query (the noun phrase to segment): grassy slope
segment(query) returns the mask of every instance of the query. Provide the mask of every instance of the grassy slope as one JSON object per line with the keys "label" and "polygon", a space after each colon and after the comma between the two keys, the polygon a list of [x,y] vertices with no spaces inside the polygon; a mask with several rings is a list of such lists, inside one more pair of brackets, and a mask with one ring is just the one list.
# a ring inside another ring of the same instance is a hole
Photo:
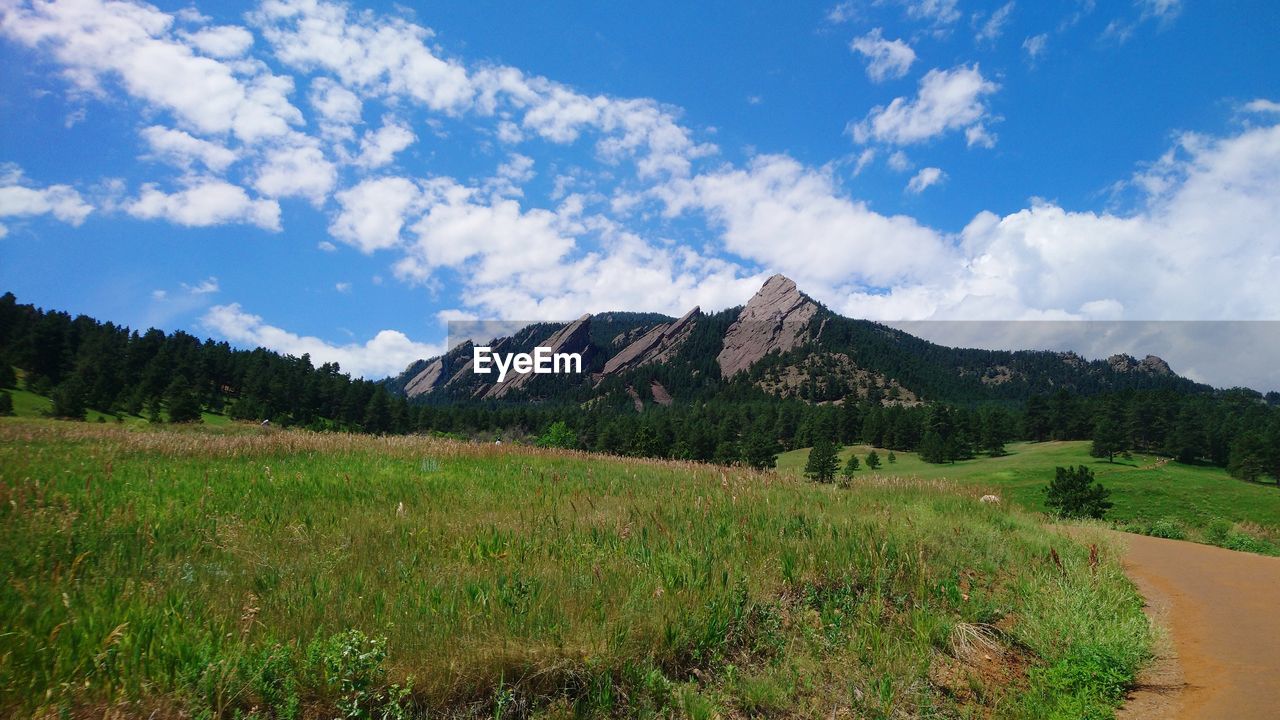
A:
{"label": "grassy slope", "polygon": [[[1133,460],[1110,463],[1089,456],[1090,442],[1075,442],[1016,443],[1009,446],[1009,455],[997,458],[980,457],[951,464],[938,465],[922,462],[915,453],[898,452],[896,464],[883,464],[879,473],[926,479],[944,479],[999,495],[1032,510],[1044,510],[1042,490],[1052,477],[1055,466],[1087,465],[1110,491],[1114,506],[1107,517],[1122,524],[1132,521],[1149,523],[1164,518],[1176,519],[1194,532],[1219,517],[1240,524],[1263,537],[1280,540],[1280,490],[1273,486],[1247,483],[1234,479],[1219,467],[1191,466],[1170,462],[1157,465],[1158,458],[1138,454]],[[779,470],[799,475],[808,457],[808,448],[785,453],[778,458]],[[841,462],[856,451],[862,459],[872,448],[852,445],[841,452]],[[878,450],[883,463],[888,451]],[[864,463],[860,474],[870,474]]]}
{"label": "grassy slope", "polygon": [[[177,711],[228,715],[253,708],[273,718],[409,705],[485,717],[593,717],[902,716],[1105,717],[1149,643],[1139,601],[1108,547],[1093,569],[1086,549],[1015,508],[984,506],[943,483],[884,481],[844,490],[770,473],[424,439],[262,431],[248,426],[165,429],[0,418],[0,604],[0,715],[118,710],[125,717]],[[389,687],[413,676],[413,690],[403,696]]]}
{"label": "grassy slope", "polygon": [[[54,404],[50,398],[24,389],[4,388],[0,392],[8,392],[13,400],[15,417],[36,418],[49,417]],[[144,417],[122,413],[116,417],[93,409],[88,409],[85,418],[87,422],[120,422],[133,425],[140,425],[148,422]],[[224,414],[203,411],[201,414],[202,422],[211,425],[225,425],[231,423],[231,419]],[[162,410],[162,419],[167,418],[167,414]]]}

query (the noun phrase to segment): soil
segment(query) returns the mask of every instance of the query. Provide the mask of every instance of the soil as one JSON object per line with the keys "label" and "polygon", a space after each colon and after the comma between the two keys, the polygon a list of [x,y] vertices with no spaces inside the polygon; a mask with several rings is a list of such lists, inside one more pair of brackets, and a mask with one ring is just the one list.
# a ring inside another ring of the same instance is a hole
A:
{"label": "soil", "polygon": [[1119,717],[1125,720],[1176,718],[1182,720],[1244,720],[1280,717],[1280,559],[1187,542],[1117,532],[1117,540],[1126,547],[1125,569],[1147,600],[1148,615],[1168,633],[1157,646],[1157,661],[1144,672]]}

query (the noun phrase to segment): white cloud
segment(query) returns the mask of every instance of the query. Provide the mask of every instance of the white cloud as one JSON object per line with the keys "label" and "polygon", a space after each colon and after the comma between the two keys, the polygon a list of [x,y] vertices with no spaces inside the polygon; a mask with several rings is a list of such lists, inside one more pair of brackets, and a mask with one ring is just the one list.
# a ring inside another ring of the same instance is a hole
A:
{"label": "white cloud", "polygon": [[975,37],[976,42],[980,44],[987,43],[994,43],[1003,33],[1015,6],[1015,2],[1009,2],[993,12],[985,22],[980,27]]}
{"label": "white cloud", "polygon": [[337,178],[337,169],[326,157],[317,143],[307,138],[295,145],[276,147],[267,151],[254,180],[255,189],[267,196],[276,198],[291,197],[304,197],[317,206],[321,204],[335,185]]}
{"label": "white cloud", "polygon": [[888,160],[889,167],[895,171],[900,172],[905,172],[912,167],[912,163],[906,154],[902,150],[898,150],[891,154]]}
{"label": "white cloud", "polygon": [[202,318],[202,323],[212,332],[236,344],[252,347],[260,347],[295,356],[309,354],[314,364],[337,362],[344,371],[368,378],[382,378],[398,373],[414,361],[442,353],[442,346],[415,342],[399,331],[383,330],[363,344],[334,345],[314,336],[302,336],[265,323],[262,317],[247,312],[237,303],[212,307]]}
{"label": "white cloud", "polygon": [[126,205],[125,211],[139,219],[163,219],[180,225],[202,227],[232,223],[249,223],[268,230],[278,231],[280,227],[280,207],[274,200],[254,200],[240,187],[214,178],[194,178],[188,180],[188,186],[183,190],[168,195],[151,183],[143,186],[140,196]]}
{"label": "white cloud", "polygon": [[835,306],[855,315],[887,319],[921,318],[1010,319],[1078,318],[1175,319],[1280,318],[1280,296],[1273,281],[1280,269],[1280,210],[1273,198],[1280,196],[1280,125],[1247,129],[1224,139],[1187,134],[1180,138],[1174,150],[1133,180],[1146,193],[1140,206],[1130,214],[1076,212],[1042,201],[1005,217],[980,212],[959,235],[963,271],[937,275],[924,282],[903,284],[887,294],[853,293]]}
{"label": "white cloud", "polygon": [[830,8],[827,13],[826,17],[827,21],[833,24],[842,24],[850,21],[858,17],[857,7],[853,0],[846,0]]}
{"label": "white cloud", "polygon": [[339,282],[335,284],[335,290],[340,293],[347,294],[351,293],[352,287],[352,283],[348,282]]}
{"label": "white cloud", "polygon": [[369,169],[382,167],[391,163],[397,153],[409,147],[417,138],[407,125],[393,120],[387,120],[380,129],[365,134],[361,141],[360,154],[355,161],[358,166]]}
{"label": "white cloud", "polygon": [[319,77],[312,81],[309,98],[311,104],[323,119],[333,123],[348,125],[358,123],[361,118],[363,103],[357,95],[328,77]]}
{"label": "white cloud", "polygon": [[252,46],[254,40],[252,34],[244,28],[236,26],[219,26],[200,29],[193,33],[185,33],[181,36],[189,43],[204,54],[214,58],[223,59],[231,59],[240,57],[246,54]]}
{"label": "white cloud", "polygon": [[1280,103],[1266,99],[1258,98],[1246,104],[1244,107],[1245,111],[1256,113],[1280,113]]}
{"label": "white cloud", "polygon": [[853,172],[854,177],[858,175],[873,162],[876,156],[876,149],[869,148],[862,151],[857,158]]}
{"label": "white cloud", "polygon": [[498,283],[522,273],[529,273],[555,267],[574,246],[571,223],[555,213],[539,208],[523,211],[515,200],[501,198],[486,203],[476,191],[446,180],[432,182],[428,187],[429,209],[411,228],[416,238],[405,257],[396,264],[397,275],[403,279],[423,281],[438,267],[460,268],[470,263],[467,274],[472,283]]}
{"label": "white cloud", "polygon": [[920,143],[954,130],[965,129],[970,145],[983,144],[990,139],[984,125],[991,119],[984,97],[1000,89],[997,84],[984,78],[978,67],[961,65],[948,70],[930,70],[920,81],[917,96],[912,99],[897,97],[886,107],[874,108],[865,120],[849,126],[854,138],[859,144],[874,141],[900,145]]}
{"label": "white cloud", "polygon": [[1027,37],[1023,42],[1022,47],[1032,61],[1039,59],[1046,50],[1048,39],[1048,34],[1043,33],[1033,36]]}
{"label": "white cloud", "polygon": [[62,184],[51,185],[42,188],[29,186],[26,178],[16,166],[0,164],[0,218],[6,217],[17,218],[51,215],[60,221],[76,226],[81,225],[94,208],[82,198],[79,192],[70,186]]}
{"label": "white cloud", "polygon": [[960,12],[957,8],[957,0],[897,0],[904,7],[909,18],[931,21],[938,25],[944,25],[956,22],[960,17]]}
{"label": "white cloud", "polygon": [[47,50],[66,68],[63,75],[81,91],[106,94],[101,83],[109,77],[118,78],[130,95],[173,113],[181,124],[205,134],[231,132],[245,141],[288,134],[291,126],[302,122],[302,114],[286,98],[293,88],[290,78],[273,75],[257,62],[232,65],[198,54],[172,34],[173,18],[150,5],[94,0],[63,3],[40,3],[30,7],[9,7],[0,20],[0,32],[25,45]]}
{"label": "white cloud", "polygon": [[935,167],[927,167],[922,169],[909,180],[906,190],[917,195],[926,189],[945,180],[947,174],[939,168]]}
{"label": "white cloud", "polygon": [[330,224],[329,231],[334,237],[356,247],[365,253],[395,247],[401,243],[401,233],[408,214],[420,211],[424,201],[423,193],[412,181],[401,177],[385,177],[363,181],[353,187],[337,193],[335,197],[342,209]]}
{"label": "white cloud", "polygon": [[1143,19],[1154,18],[1163,22],[1171,21],[1180,14],[1182,7],[1182,0],[1135,0],[1141,11]]}
{"label": "white cloud", "polygon": [[850,199],[841,192],[829,172],[811,169],[788,157],[775,155],[755,158],[748,169],[730,169],[696,177],[692,181],[673,186],[666,195],[670,215],[699,208],[722,230],[723,245],[729,252],[779,272],[829,288],[856,283],[877,286],[933,276],[954,260],[954,255],[939,234],[906,216],[885,216],[870,210],[863,202]]}
{"label": "white cloud", "polygon": [[238,159],[238,154],[234,151],[216,143],[197,138],[184,131],[171,129],[156,125],[145,128],[141,131],[142,138],[151,149],[153,156],[187,170],[195,162],[199,162],[209,169],[218,172],[223,171]]}
{"label": "white cloud", "polygon": [[190,294],[195,295],[200,295],[213,294],[220,291],[220,286],[216,277],[210,276],[210,277],[193,285],[189,285],[185,283],[181,283],[182,287]]}
{"label": "white cloud", "polygon": [[852,50],[861,54],[868,59],[866,73],[871,80],[876,82],[903,77],[917,58],[914,50],[902,40],[887,40],[882,37],[882,28],[875,28],[866,34],[852,41],[850,46]]}

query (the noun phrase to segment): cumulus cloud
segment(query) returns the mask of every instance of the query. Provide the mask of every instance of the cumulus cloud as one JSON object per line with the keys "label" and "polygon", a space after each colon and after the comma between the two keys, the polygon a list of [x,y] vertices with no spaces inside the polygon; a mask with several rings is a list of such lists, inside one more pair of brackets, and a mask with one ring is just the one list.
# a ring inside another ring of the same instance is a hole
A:
{"label": "cumulus cloud", "polygon": [[382,167],[391,163],[397,153],[409,147],[416,140],[416,136],[406,124],[393,120],[388,120],[377,130],[365,134],[361,141],[360,153],[354,162],[359,166],[370,169]]}
{"label": "cumulus cloud", "polygon": [[189,169],[194,163],[198,162],[213,171],[220,172],[225,170],[239,158],[235,151],[213,142],[197,138],[186,132],[156,125],[145,128],[140,132],[143,139],[151,149],[152,156],[170,163],[184,169]]}
{"label": "cumulus cloud", "polygon": [[351,188],[337,193],[335,197],[341,209],[330,225],[329,230],[334,237],[356,247],[365,253],[396,247],[401,244],[401,232],[409,214],[419,212],[424,204],[424,194],[414,181],[401,177],[384,177],[362,181]]}
{"label": "cumulus cloud", "polygon": [[314,364],[336,362],[346,372],[372,379],[387,377],[399,372],[416,360],[440,354],[443,348],[439,345],[414,342],[401,332],[393,330],[382,330],[365,343],[336,345],[312,336],[302,336],[268,324],[259,316],[247,312],[237,303],[213,306],[202,318],[203,325],[217,335],[237,344],[249,347],[261,347],[294,356],[309,354]]}
{"label": "cumulus cloud", "polygon": [[9,7],[0,19],[0,32],[21,44],[46,50],[65,67],[64,76],[83,92],[103,93],[102,82],[109,77],[118,79],[131,95],[173,113],[183,126],[205,133],[232,133],[245,141],[283,135],[303,120],[300,112],[288,101],[293,80],[272,74],[259,64],[233,66],[213,58],[200,56],[172,33],[173,17],[149,5],[97,0],[84,0],[73,3],[39,3],[29,7]]}
{"label": "cumulus cloud", "polygon": [[254,199],[241,187],[214,178],[192,178],[185,189],[172,193],[165,193],[152,184],[144,185],[139,197],[126,204],[125,211],[137,219],[162,219],[176,224],[193,227],[203,227],[233,223],[244,223],[275,231],[280,230],[280,207],[274,200]]}
{"label": "cumulus cloud", "polygon": [[917,194],[921,193],[926,189],[945,180],[947,174],[939,168],[935,167],[927,167],[922,169],[910,179],[907,186],[907,190],[912,193]]}
{"label": "cumulus cloud", "polygon": [[203,28],[195,32],[183,34],[184,39],[204,54],[214,58],[223,59],[231,59],[241,57],[248,52],[254,41],[252,34],[246,29],[236,26],[218,26],[214,27]]}
{"label": "cumulus cloud", "polygon": [[1140,205],[1129,213],[1073,211],[1042,200],[1004,217],[982,211],[959,233],[958,246],[964,257],[960,272],[932,277],[928,282],[905,284],[886,294],[853,293],[837,306],[856,315],[887,319],[951,318],[1028,319],[1227,319],[1280,317],[1280,300],[1273,279],[1280,270],[1280,208],[1272,199],[1280,194],[1280,125],[1248,128],[1223,139],[1185,133],[1170,153],[1133,178],[1133,185],[1144,193]]}
{"label": "cumulus cloud", "polygon": [[986,145],[993,141],[985,128],[991,117],[985,98],[1000,89],[997,84],[985,78],[976,64],[972,66],[963,65],[947,70],[932,69],[922,78],[915,98],[898,97],[887,106],[874,108],[865,119],[849,127],[856,142],[861,144],[873,141],[899,145],[921,143],[951,131],[964,130],[969,144]]}
{"label": "cumulus cloud", "polygon": [[[85,201],[77,190],[68,185],[58,184],[41,187],[32,186],[20,169],[11,165],[0,165],[0,218],[26,218],[47,215],[74,226],[79,226],[95,208]],[[0,224],[0,238],[7,234],[7,228]]]}
{"label": "cumulus cloud", "polygon": [[276,198],[291,197],[304,197],[319,206],[337,182],[337,169],[316,142],[306,137],[296,144],[274,147],[266,151],[263,161],[259,166],[254,182],[255,189],[267,196]]}
{"label": "cumulus cloud", "polygon": [[885,40],[881,28],[876,28],[851,42],[851,49],[867,58],[868,62],[866,73],[873,82],[881,82],[885,80],[901,78],[906,74],[916,58],[914,50],[902,40]]}
{"label": "cumulus cloud", "polygon": [[674,186],[666,192],[667,212],[672,215],[691,210],[701,210],[720,230],[725,249],[740,257],[784,273],[834,287],[856,283],[880,287],[912,279],[919,281],[937,274],[955,257],[938,233],[905,216],[886,216],[870,210],[865,203],[849,198],[837,187],[830,171],[810,168],[785,155],[757,156],[746,169],[729,169],[696,177],[690,182]]}

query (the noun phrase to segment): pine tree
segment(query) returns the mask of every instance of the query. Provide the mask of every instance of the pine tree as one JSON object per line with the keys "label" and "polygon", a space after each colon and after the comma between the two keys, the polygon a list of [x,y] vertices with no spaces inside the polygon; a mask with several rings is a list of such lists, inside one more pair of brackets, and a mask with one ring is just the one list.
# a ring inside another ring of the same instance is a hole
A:
{"label": "pine tree", "polygon": [[390,429],[392,422],[391,410],[386,391],[378,387],[374,392],[368,403],[364,416],[363,426],[366,432],[378,434],[385,433]]}
{"label": "pine tree", "polygon": [[1095,426],[1090,454],[1094,457],[1106,458],[1108,462],[1114,462],[1114,456],[1126,449],[1125,437],[1121,424],[1108,412],[1101,417]]}
{"label": "pine tree", "polygon": [[830,440],[824,437],[819,437],[810,451],[804,471],[805,476],[816,481],[826,483],[831,482],[839,468],[838,449]]}
{"label": "pine tree", "polygon": [[177,423],[197,422],[201,420],[201,408],[199,400],[184,377],[179,376],[175,378],[166,391],[166,397],[170,422]]}
{"label": "pine tree", "polygon": [[851,454],[842,471],[843,476],[847,478],[852,477],[860,468],[860,461],[856,454]]}
{"label": "pine tree", "polygon": [[868,454],[866,458],[866,463],[869,469],[874,470],[879,468],[881,464],[880,458],[877,452],[873,449]]}
{"label": "pine tree", "polygon": [[86,391],[83,383],[77,375],[72,375],[56,387],[52,395],[53,406],[52,415],[56,417],[79,420],[84,420],[86,411]]}
{"label": "pine tree", "polygon": [[1045,504],[1060,516],[1066,518],[1088,518],[1101,519],[1112,505],[1107,499],[1111,493],[1095,480],[1092,471],[1086,466],[1082,465],[1077,467],[1056,467],[1055,477],[1045,489],[1046,495]]}
{"label": "pine tree", "polygon": [[744,455],[744,460],[750,467],[761,470],[775,467],[777,456],[780,450],[779,444],[766,429],[765,424],[759,424],[747,439]]}
{"label": "pine tree", "polygon": [[14,415],[14,407],[12,397],[9,392],[0,391],[0,416],[10,416]]}
{"label": "pine tree", "polygon": [[896,463],[897,457],[894,451],[890,450],[887,455],[887,460],[890,465]]}

